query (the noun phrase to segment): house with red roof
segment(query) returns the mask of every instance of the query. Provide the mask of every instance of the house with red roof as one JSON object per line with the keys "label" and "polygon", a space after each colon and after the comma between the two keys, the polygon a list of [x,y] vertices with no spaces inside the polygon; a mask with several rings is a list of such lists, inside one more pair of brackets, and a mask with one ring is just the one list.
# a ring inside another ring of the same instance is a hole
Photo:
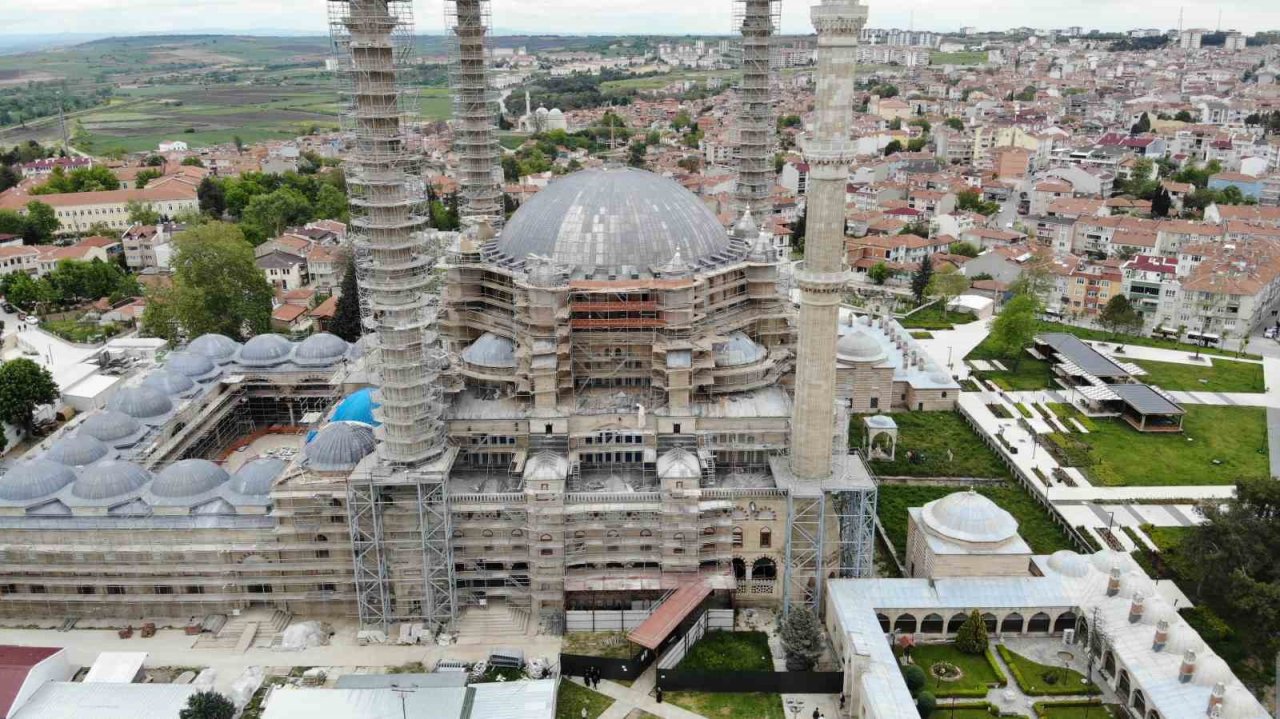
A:
{"label": "house with red roof", "polygon": [[9,719],[15,715],[39,688],[50,682],[69,681],[74,674],[74,669],[68,661],[66,651],[61,648],[0,645],[0,719]]}

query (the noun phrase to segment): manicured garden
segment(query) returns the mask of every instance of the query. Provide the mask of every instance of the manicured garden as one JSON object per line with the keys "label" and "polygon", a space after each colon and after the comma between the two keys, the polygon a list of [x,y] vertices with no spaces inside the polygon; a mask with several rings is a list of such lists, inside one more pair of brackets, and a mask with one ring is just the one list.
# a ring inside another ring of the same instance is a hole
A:
{"label": "manicured garden", "polygon": [[[871,468],[878,474],[884,476],[1010,478],[1010,472],[993,451],[985,445],[977,434],[958,412],[941,411],[937,412],[907,412],[894,414],[893,419],[900,428],[895,461],[872,461]],[[850,448],[863,449],[863,416],[856,416],[850,419],[849,438]],[[914,462],[909,456],[910,451],[916,454]]]}
{"label": "manicured garden", "polygon": [[559,686],[556,705],[556,719],[582,719],[585,708],[587,719],[595,719],[607,710],[614,702],[612,698],[566,679],[561,681]]}
{"label": "manicured garden", "polygon": [[[975,490],[1012,514],[1019,524],[1019,532],[1036,554],[1049,554],[1059,549],[1075,549],[1059,526],[1051,520],[1046,510],[1040,505],[1017,483],[1007,483],[975,485]],[[952,493],[962,490],[954,486],[929,486],[883,483],[879,487],[877,509],[879,521],[899,553],[905,552],[907,528],[907,508],[918,507]]]}
{"label": "manicured garden", "polygon": [[911,651],[912,661],[925,672],[927,681],[925,688],[938,698],[951,697],[985,697],[992,685],[1005,685],[1007,680],[985,653],[976,655],[959,651],[953,643],[916,645]]}
{"label": "manicured garden", "polygon": [[1079,701],[1063,702],[1037,702],[1033,707],[1038,719],[1116,719],[1126,716],[1122,709],[1117,705],[1105,704],[1095,701],[1091,702]]}
{"label": "manicured garden", "polygon": [[901,320],[901,324],[905,329],[936,330],[948,330],[959,324],[967,324],[975,321],[976,317],[971,313],[960,311],[949,311],[940,306],[939,301],[914,312]]}
{"label": "manicured garden", "polygon": [[[677,666],[677,670],[717,672],[750,671],[773,671],[774,667],[766,633],[760,632],[738,632],[716,631],[709,632],[693,646]],[[708,718],[759,717],[763,719],[785,719],[780,695],[760,692],[724,693],[674,691],[665,693],[664,700]]]}
{"label": "manicured garden", "polygon": [[1219,359],[1213,359],[1211,365],[1196,365],[1138,360],[1132,362],[1148,372],[1141,380],[1169,391],[1198,391],[1248,393],[1261,393],[1265,391],[1264,373],[1262,364]]}
{"label": "manicured garden", "polygon": [[64,320],[49,320],[41,323],[41,328],[46,331],[70,342],[81,344],[93,344],[102,342],[113,337],[121,332],[121,328],[114,324],[100,325],[96,322],[84,322],[72,319]]}
{"label": "manicured garden", "polygon": [[980,360],[991,361],[996,360],[1006,367],[1006,371],[994,370],[976,370],[972,373],[979,378],[991,381],[1006,391],[1034,391],[1057,386],[1052,379],[1052,369],[1049,362],[1033,358],[1024,352],[1015,360],[1004,354],[995,347],[993,337],[989,336],[965,357],[966,361]]}
{"label": "manicured garden", "polygon": [[1092,420],[1089,434],[1052,434],[1047,437],[1055,446],[1055,451],[1066,465],[1081,469],[1093,484],[1107,486],[1229,485],[1248,477],[1266,477],[1270,473],[1265,408],[1187,405],[1183,433],[1141,433],[1119,419]]}
{"label": "manicured garden", "polygon": [[1100,694],[1100,689],[1077,671],[1065,667],[1041,664],[1010,650],[1005,645],[997,645],[997,650],[1001,658],[1008,666],[1016,683],[1024,693],[1034,696],[1063,696]]}

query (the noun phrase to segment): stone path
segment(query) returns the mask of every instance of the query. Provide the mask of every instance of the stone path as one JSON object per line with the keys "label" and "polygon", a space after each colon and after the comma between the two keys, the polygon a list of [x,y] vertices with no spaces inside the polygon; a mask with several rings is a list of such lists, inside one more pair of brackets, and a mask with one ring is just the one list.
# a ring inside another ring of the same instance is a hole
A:
{"label": "stone path", "polygon": [[[1009,666],[993,647],[991,654],[1009,682],[1006,687],[991,689],[985,699],[999,708],[1002,713],[1008,712],[1022,714],[1028,716],[1034,716],[1033,704],[1037,701],[1046,700],[1051,700],[1055,702],[1085,700],[1095,698],[1088,695],[1068,695],[1048,697],[1027,695],[1018,685]],[[941,705],[938,711],[942,711],[945,705]],[[1076,670],[1083,672],[1083,667]],[[1010,645],[1010,649],[1018,650]]]}
{"label": "stone path", "polygon": [[[637,708],[665,719],[703,719],[699,715],[666,702],[658,703],[651,693],[656,677],[656,666],[652,665],[630,688],[609,680],[601,680],[598,687],[594,690],[615,700],[613,704],[601,715],[600,719],[622,719]],[[566,677],[561,681],[573,681],[581,686],[585,686],[580,677]]]}

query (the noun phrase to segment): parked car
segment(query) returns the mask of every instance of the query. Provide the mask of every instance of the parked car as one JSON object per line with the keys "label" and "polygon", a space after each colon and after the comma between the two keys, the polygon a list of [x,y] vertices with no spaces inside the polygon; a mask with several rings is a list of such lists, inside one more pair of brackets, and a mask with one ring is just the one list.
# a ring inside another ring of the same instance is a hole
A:
{"label": "parked car", "polygon": [[9,302],[5,301],[0,307],[6,313],[12,314],[16,312],[17,308]]}

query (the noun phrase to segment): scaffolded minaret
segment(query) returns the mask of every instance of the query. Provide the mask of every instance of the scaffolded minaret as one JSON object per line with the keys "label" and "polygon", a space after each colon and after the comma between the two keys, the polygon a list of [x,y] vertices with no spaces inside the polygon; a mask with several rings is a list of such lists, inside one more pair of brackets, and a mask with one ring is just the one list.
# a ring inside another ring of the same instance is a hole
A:
{"label": "scaffolded minaret", "polygon": [[773,159],[776,123],[772,93],[772,72],[774,67],[773,36],[780,24],[781,0],[735,0],[734,22],[736,31],[741,33],[742,74],[738,94],[737,141],[736,154],[738,176],[734,199],[736,213],[750,211],[755,218],[769,218],[772,214],[772,191],[774,183]]}
{"label": "scaffolded minaret", "polygon": [[458,175],[461,188],[460,216],[465,226],[474,226],[486,222],[493,228],[501,227],[505,218],[501,180],[500,150],[496,122],[498,105],[488,77],[489,64],[489,0],[449,0],[446,4],[446,23],[454,39],[451,73],[454,107],[455,150],[459,161]]}
{"label": "scaffolded minaret", "polygon": [[832,475],[835,408],[836,353],[839,307],[848,276],[845,260],[845,200],[849,169],[856,155],[849,137],[853,122],[857,41],[868,11],[855,0],[824,0],[812,9],[812,19],[817,32],[816,107],[813,124],[802,148],[810,170],[807,194],[807,235],[803,260],[795,277],[801,291],[795,404],[791,452],[792,471],[800,480],[822,480]]}

